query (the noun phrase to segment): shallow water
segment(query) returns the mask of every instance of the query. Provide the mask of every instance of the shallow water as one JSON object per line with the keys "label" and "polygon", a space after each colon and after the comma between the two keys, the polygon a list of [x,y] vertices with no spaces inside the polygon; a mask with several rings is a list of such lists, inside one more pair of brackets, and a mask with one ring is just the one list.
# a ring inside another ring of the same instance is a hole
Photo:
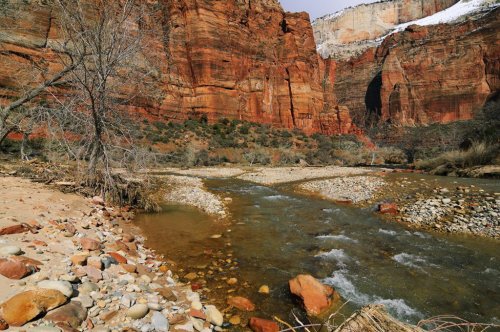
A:
{"label": "shallow water", "polygon": [[[237,270],[224,271],[223,275],[238,277],[241,285],[246,280],[251,287],[239,287],[235,293],[252,299],[256,304],[260,315],[270,317],[274,315],[291,320],[290,311],[298,309],[287,289],[287,281],[299,273],[309,273],[334,287],[349,304],[342,310],[345,315],[367,303],[380,303],[385,305],[391,313],[400,319],[414,323],[423,318],[443,314],[452,314],[476,322],[500,323],[500,242],[494,240],[420,232],[386,220],[373,213],[370,208],[360,209],[294,193],[290,185],[268,187],[232,179],[224,180],[208,179],[205,184],[212,190],[234,198],[229,207],[233,222],[229,225],[217,222],[193,209],[182,207],[169,207],[160,214],[145,214],[138,217],[137,222],[148,238],[149,245],[173,260],[188,271],[198,265],[210,263],[214,253],[230,252],[239,264]],[[489,191],[498,191],[500,185],[498,181],[426,177],[418,175],[410,175],[443,185],[478,185]],[[262,283],[271,286],[271,296],[258,295],[257,290]],[[227,290],[214,289],[207,299],[224,298]],[[210,239],[212,234],[224,234],[221,239]],[[216,280],[208,280],[209,289],[216,286]]]}

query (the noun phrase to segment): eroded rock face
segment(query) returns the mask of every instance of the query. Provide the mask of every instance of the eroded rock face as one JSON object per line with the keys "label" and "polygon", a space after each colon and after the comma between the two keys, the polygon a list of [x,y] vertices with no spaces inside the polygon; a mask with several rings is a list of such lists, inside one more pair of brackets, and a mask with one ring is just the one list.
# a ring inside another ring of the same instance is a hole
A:
{"label": "eroded rock face", "polygon": [[[135,94],[127,110],[144,118],[163,121],[198,118],[205,113],[211,122],[223,117],[265,123],[286,128],[299,128],[307,132],[348,133],[353,126],[333,123],[331,119],[338,119],[331,90],[324,84],[325,74],[323,64],[317,52],[309,17],[306,13],[285,13],[276,0],[222,0],[208,1],[186,0],[157,0],[148,2],[147,37],[144,41],[144,52],[136,58],[137,65],[144,67],[152,76],[147,79],[151,84],[139,95]],[[10,64],[0,69],[0,92],[7,97],[20,94],[22,73],[29,75],[28,66],[32,58],[47,68],[47,74],[58,69],[57,58],[50,46],[56,48],[59,31],[56,9],[36,1],[10,2],[0,14],[0,47],[4,52],[0,53],[0,63]],[[125,88],[120,93],[126,95],[132,90]],[[41,76],[30,81],[42,80]]]}
{"label": "eroded rock face", "polygon": [[339,104],[347,106],[350,110],[352,117],[360,122],[372,118],[398,125],[414,125],[434,123],[444,123],[472,118],[477,110],[481,109],[488,99],[498,93],[500,86],[500,63],[498,57],[500,46],[497,41],[500,37],[500,8],[460,24],[444,24],[426,27],[410,26],[406,31],[389,36],[379,47],[369,49],[360,56],[346,61],[335,62],[329,66],[335,67],[334,80],[334,89]]}

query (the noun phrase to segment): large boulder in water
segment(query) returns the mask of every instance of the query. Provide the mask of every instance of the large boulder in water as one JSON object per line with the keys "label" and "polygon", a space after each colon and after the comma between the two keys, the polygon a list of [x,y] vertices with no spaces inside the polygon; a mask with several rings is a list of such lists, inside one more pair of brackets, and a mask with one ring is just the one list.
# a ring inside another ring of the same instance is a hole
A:
{"label": "large boulder in water", "polygon": [[340,296],[334,289],[326,285],[324,285],[316,279],[310,275],[299,275],[295,278],[290,280],[289,283],[290,291],[295,295],[301,298],[305,309],[310,316],[318,316],[327,311],[333,306],[338,304],[340,301]]}

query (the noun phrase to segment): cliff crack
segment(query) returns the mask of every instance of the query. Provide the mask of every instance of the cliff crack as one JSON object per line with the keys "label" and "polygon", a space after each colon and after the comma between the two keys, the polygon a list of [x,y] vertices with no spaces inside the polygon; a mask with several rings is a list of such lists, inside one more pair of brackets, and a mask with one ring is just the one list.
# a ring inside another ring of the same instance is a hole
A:
{"label": "cliff crack", "polygon": [[49,18],[47,28],[45,32],[45,41],[43,45],[43,48],[46,48],[48,44],[49,36],[52,24],[53,18],[52,13],[52,9],[51,9],[49,14]]}
{"label": "cliff crack", "polygon": [[285,69],[288,77],[286,80],[288,84],[289,93],[290,105],[290,109],[293,126],[296,127],[295,112],[293,100],[293,95],[291,83],[291,78],[290,73],[288,68]]}

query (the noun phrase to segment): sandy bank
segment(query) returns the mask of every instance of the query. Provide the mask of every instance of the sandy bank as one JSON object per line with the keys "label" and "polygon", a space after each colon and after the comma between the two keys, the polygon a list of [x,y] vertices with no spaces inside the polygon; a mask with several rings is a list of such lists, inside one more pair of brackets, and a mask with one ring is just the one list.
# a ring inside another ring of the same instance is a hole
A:
{"label": "sandy bank", "polygon": [[[212,328],[222,325],[222,314],[212,306],[202,307],[199,294],[192,291],[189,286],[177,282],[167,264],[153,252],[144,246],[144,238],[138,234],[126,233],[134,214],[127,209],[119,209],[107,206],[98,198],[90,200],[77,195],[65,194],[46,186],[18,178],[0,176],[0,301],[1,314],[0,326],[11,325],[9,330],[15,331],[17,326],[29,331],[36,327],[49,331],[77,330],[86,331],[134,330],[145,331],[192,331],[194,325],[208,324]],[[199,312],[207,311],[205,320],[191,317],[188,310],[193,306],[201,308]]]}

